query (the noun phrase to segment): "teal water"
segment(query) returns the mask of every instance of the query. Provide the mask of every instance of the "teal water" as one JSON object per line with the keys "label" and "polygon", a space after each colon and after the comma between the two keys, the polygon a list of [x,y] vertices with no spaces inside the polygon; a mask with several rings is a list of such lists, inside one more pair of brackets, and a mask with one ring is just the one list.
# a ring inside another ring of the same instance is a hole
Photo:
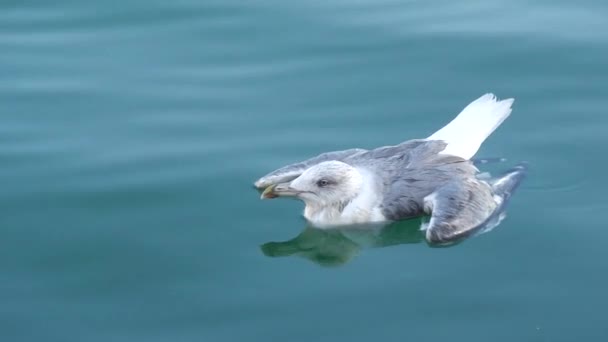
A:
{"label": "teal water", "polygon": [[[57,1],[0,1],[0,341],[449,341],[600,341],[608,338],[605,309],[608,302],[608,233],[603,215],[608,208],[604,178],[608,96],[608,3],[601,1],[410,1],[400,0],[256,1]],[[277,167],[327,151],[355,147],[369,148],[427,136],[442,126],[471,101],[487,91],[516,99],[513,115],[485,144],[478,155],[530,162],[530,173],[510,203],[508,217],[497,229],[450,248],[430,248],[422,239],[415,219],[378,232],[340,234],[306,229],[300,214],[303,205],[294,201],[261,201],[251,182]]]}

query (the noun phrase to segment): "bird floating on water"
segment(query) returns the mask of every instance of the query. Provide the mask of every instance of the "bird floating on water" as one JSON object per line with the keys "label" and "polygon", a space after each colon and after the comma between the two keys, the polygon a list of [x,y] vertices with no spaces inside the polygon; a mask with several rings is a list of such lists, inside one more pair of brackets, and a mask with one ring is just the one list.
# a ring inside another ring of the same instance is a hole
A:
{"label": "bird floating on water", "polygon": [[493,94],[485,94],[465,107],[459,115],[448,124],[427,138],[410,140],[394,146],[386,146],[368,150],[358,148],[325,153],[304,161],[282,167],[264,176],[255,182],[255,187],[263,191],[261,198],[294,197],[305,202],[304,216],[314,227],[325,228],[347,225],[389,222],[427,215],[431,215],[430,221],[424,225],[426,239],[431,243],[448,243],[465,236],[491,221],[498,222],[497,216],[525,173],[525,168],[522,164],[497,179],[489,180],[478,177],[479,171],[471,160],[487,137],[509,116],[512,110],[513,99],[498,100]]}

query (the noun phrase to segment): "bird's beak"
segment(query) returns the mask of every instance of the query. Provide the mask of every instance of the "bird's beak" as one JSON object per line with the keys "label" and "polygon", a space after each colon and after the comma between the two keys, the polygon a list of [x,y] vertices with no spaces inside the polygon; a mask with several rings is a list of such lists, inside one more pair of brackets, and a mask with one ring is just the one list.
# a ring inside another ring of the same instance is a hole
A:
{"label": "bird's beak", "polygon": [[261,195],[261,199],[270,199],[275,198],[280,196],[283,197],[295,197],[302,192],[291,187],[289,183],[279,183],[281,184],[271,185],[266,188]]}

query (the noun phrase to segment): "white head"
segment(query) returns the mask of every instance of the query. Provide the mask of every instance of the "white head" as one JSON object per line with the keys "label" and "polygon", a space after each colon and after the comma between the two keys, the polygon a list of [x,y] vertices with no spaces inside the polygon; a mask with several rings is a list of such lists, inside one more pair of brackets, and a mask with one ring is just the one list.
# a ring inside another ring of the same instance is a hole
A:
{"label": "white head", "polygon": [[305,202],[308,206],[314,207],[339,205],[351,200],[359,194],[363,185],[363,178],[359,171],[345,163],[336,161],[323,162],[311,167],[305,171],[298,177],[289,183],[281,183],[273,187],[269,187],[263,194],[263,198],[271,198],[279,196],[293,196],[298,198]]}

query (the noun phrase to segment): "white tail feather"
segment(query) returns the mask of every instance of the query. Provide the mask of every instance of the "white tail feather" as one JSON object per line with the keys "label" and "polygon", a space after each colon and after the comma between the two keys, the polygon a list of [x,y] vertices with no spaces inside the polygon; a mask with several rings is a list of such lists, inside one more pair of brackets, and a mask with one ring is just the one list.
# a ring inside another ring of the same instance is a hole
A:
{"label": "white tail feather", "polygon": [[485,94],[465,107],[460,114],[447,125],[426,139],[429,140],[443,140],[448,144],[445,150],[440,153],[453,155],[468,159],[474,156],[483,142],[511,113],[511,109],[514,99],[508,99],[497,101],[496,97],[492,94]]}

